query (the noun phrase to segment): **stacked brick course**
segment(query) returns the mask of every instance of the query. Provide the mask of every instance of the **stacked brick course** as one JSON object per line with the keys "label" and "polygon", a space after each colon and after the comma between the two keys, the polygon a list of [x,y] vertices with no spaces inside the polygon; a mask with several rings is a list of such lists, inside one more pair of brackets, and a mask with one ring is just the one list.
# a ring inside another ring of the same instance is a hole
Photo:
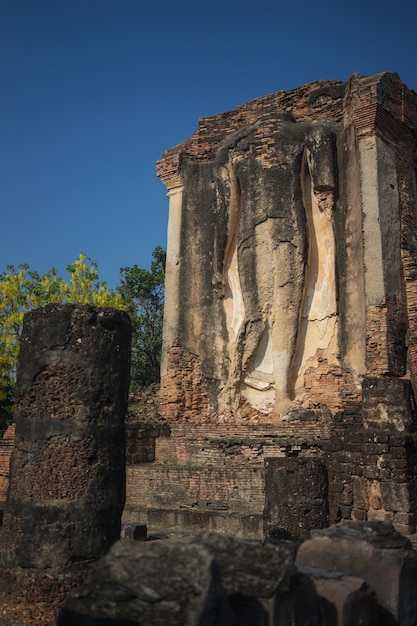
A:
{"label": "stacked brick course", "polygon": [[[327,119],[331,115],[336,122],[341,122],[343,117],[344,82],[338,81],[317,81],[287,92],[282,91],[266,96],[260,97],[231,111],[214,116],[200,118],[198,129],[191,138],[166,152],[157,164],[157,174],[164,184],[170,189],[183,182],[179,172],[182,158],[191,157],[201,160],[210,159],[214,157],[225,134],[231,134],[246,125],[255,123],[258,119],[264,116],[272,115],[277,111],[291,115],[299,122],[306,122],[319,119]],[[265,136],[266,144],[271,136]]]}
{"label": "stacked brick course", "polygon": [[[269,529],[281,524],[289,533],[295,516],[283,515],[284,505],[280,503],[281,516],[277,514],[276,502],[269,503],[279,485],[266,485],[266,469],[279,461],[282,471],[294,472],[298,463],[306,482],[312,475],[310,466],[302,463],[310,462],[326,468],[326,495],[328,506],[328,524],[344,520],[391,522],[398,531],[414,540],[417,536],[417,434],[415,430],[414,398],[409,381],[390,377],[365,379],[363,386],[363,401],[353,403],[330,419],[321,417],[313,421],[313,413],[308,416],[310,421],[294,420],[278,424],[218,423],[207,421],[200,423],[176,423],[163,433],[154,431],[153,454],[141,463],[130,464],[127,469],[127,501],[124,515],[125,521],[146,521],[151,527],[184,530],[205,528],[260,539]],[[293,504],[289,510],[297,510],[301,523],[295,534],[305,538],[309,528],[307,521],[314,513],[316,507],[298,508]],[[325,513],[313,516],[316,526]]]}
{"label": "stacked brick course", "polygon": [[143,459],[127,466],[127,492],[124,522],[143,521],[152,527],[182,530],[204,528],[259,539],[264,535],[265,527],[264,515],[265,505],[265,464],[271,459],[310,459],[314,461],[323,458],[322,450],[330,435],[330,425],[327,415],[318,410],[303,415],[310,421],[297,419],[279,424],[234,422],[224,423],[210,421],[173,423],[169,430],[146,430],[149,436],[153,431],[154,437],[151,456],[146,457],[149,446],[149,439],[137,440],[136,459]]}

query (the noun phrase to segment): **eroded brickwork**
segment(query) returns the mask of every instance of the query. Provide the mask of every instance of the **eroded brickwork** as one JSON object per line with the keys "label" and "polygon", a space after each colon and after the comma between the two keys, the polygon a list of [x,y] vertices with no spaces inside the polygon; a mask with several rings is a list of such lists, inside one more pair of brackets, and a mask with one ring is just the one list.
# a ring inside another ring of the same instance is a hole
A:
{"label": "eroded brickwork", "polygon": [[168,355],[168,368],[172,375],[163,379],[161,383],[161,415],[170,422],[180,419],[186,420],[192,418],[203,419],[208,410],[207,385],[203,378],[199,358],[178,346],[170,348]]}
{"label": "eroded brickwork", "polygon": [[[157,165],[157,173],[162,182],[170,189],[182,184],[182,178],[180,170],[181,160],[189,156],[202,160],[213,158],[223,139],[225,134],[231,134],[244,126],[255,123],[260,117],[271,116],[277,111],[292,115],[298,122],[305,122],[317,119],[327,119],[330,113],[336,122],[341,122],[343,114],[344,82],[338,81],[317,81],[288,92],[283,91],[259,98],[249,103],[242,105],[231,111],[214,116],[199,118],[199,128],[190,139],[167,151]],[[270,140],[270,136],[265,132],[263,144],[267,144]]]}
{"label": "eroded brickwork", "polygon": [[[162,528],[181,530],[207,529],[260,539],[265,533],[265,467],[271,460],[278,459],[285,464],[286,460],[319,462],[323,457],[323,447],[330,437],[330,412],[318,409],[303,412],[280,424],[238,421],[170,422],[170,428],[147,430],[147,437],[155,436],[151,447],[148,438],[136,440],[136,461],[127,466],[127,492],[124,522],[134,522],[140,520],[147,523],[151,529]],[[142,425],[143,429],[146,418],[142,413]],[[151,448],[151,456],[145,457]]]}

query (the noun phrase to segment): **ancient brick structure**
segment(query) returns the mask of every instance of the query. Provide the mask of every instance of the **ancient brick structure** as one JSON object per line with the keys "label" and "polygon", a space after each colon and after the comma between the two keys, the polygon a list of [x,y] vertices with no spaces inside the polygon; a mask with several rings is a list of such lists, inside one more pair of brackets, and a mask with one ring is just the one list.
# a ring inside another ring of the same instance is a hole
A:
{"label": "ancient brick structure", "polygon": [[[397,74],[387,73],[368,77],[353,75],[347,82],[321,81],[261,98],[220,115],[201,119],[195,135],[162,155],[156,170],[168,189],[170,204],[161,396],[161,412],[171,432],[158,435],[147,463],[135,463],[128,468],[126,519],[161,526],[203,528],[258,538],[266,532],[285,532],[302,537],[309,527],[345,520],[387,520],[408,537],[415,535],[417,518],[417,458],[414,396],[417,386],[417,94],[402,84]],[[290,492],[301,494],[298,503]],[[309,478],[303,486],[303,471]]]}
{"label": "ancient brick structure", "polygon": [[[417,95],[402,84],[397,74],[386,73],[369,77],[353,76],[347,83],[322,81],[255,100],[228,113],[200,120],[198,130],[189,140],[167,152],[158,163],[158,173],[169,189],[170,207],[163,361],[159,416],[155,397],[144,396],[141,410],[128,421],[125,523],[147,523],[151,533],[155,528],[221,531],[248,538],[278,537],[304,539],[313,525],[324,527],[339,521],[386,521],[417,543],[417,447],[415,393],[417,384],[417,180]],[[15,531],[23,518],[12,500],[5,518],[6,558],[14,559]],[[17,460],[25,451],[17,423]],[[22,487],[23,498],[31,501],[32,481]],[[18,558],[28,563],[33,556],[21,549]],[[67,407],[78,406],[70,392]],[[76,446],[85,452],[83,434]],[[41,498],[47,498],[39,479]],[[76,489],[69,479],[66,489]]]}
{"label": "ancient brick structure", "polygon": [[228,113],[201,119],[194,136],[164,154],[156,170],[169,191],[170,206],[162,384],[162,411],[168,420],[202,418],[231,413],[239,419],[249,406],[252,414],[267,415],[279,421],[292,403],[325,403],[333,414],[353,399],[359,399],[363,376],[409,376],[414,383],[417,354],[416,315],[416,172],[417,95],[405,87],[396,74],[387,73],[369,77],[353,76],[347,83],[322,81],[255,100]]}
{"label": "ancient brick structure", "polygon": [[16,592],[29,604],[43,601],[53,607],[55,602],[91,563],[101,557],[120,536],[121,517],[125,499],[125,430],[124,426],[129,376],[130,346],[130,320],[125,312],[85,305],[50,305],[25,314],[18,365],[14,414],[16,425],[15,442],[11,460],[10,482],[4,514],[1,549],[1,585],[2,623],[8,624],[8,607],[17,603]]}

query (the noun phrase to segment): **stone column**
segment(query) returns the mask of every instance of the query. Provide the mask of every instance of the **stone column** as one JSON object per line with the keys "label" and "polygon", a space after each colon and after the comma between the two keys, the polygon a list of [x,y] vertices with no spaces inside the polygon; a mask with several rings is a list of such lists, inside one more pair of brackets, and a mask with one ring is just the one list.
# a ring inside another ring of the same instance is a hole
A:
{"label": "stone column", "polygon": [[120,526],[125,497],[125,448],[124,419],[127,403],[130,351],[130,321],[126,312],[86,305],[50,305],[25,314],[17,374],[15,413],[16,429],[15,447],[12,455],[10,484],[4,517],[1,556],[3,566],[9,570],[54,573],[68,572],[103,556],[120,534]]}
{"label": "stone column", "polygon": [[164,349],[162,351],[161,374],[162,377],[166,376],[167,372],[168,351],[175,343],[178,337],[179,317],[179,309],[178,302],[181,297],[180,286],[181,256],[180,247],[181,241],[182,207],[183,187],[179,186],[169,190],[168,196],[169,200],[169,216],[167,238],[168,242],[167,249],[165,281],[164,313],[163,330]]}

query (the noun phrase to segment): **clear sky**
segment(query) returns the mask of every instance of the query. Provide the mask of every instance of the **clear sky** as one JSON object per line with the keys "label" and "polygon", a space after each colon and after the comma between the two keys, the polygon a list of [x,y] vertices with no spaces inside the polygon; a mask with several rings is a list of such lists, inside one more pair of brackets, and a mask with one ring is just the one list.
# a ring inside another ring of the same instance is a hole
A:
{"label": "clear sky", "polygon": [[134,265],[149,267],[154,246],[165,246],[168,210],[165,188],[155,176],[155,163],[164,151],[188,138],[197,127],[199,117],[221,113],[262,95],[293,88],[317,79],[347,80],[354,71],[366,75],[388,70],[398,72],[407,86],[417,91],[417,3],[413,0],[352,0],[348,2],[299,0],[159,0],[0,0],[0,208],[1,212],[0,273],[10,264],[28,263],[42,274],[54,265],[64,277],[66,267],[83,251],[99,264],[100,278],[113,287],[119,282],[119,267]]}

